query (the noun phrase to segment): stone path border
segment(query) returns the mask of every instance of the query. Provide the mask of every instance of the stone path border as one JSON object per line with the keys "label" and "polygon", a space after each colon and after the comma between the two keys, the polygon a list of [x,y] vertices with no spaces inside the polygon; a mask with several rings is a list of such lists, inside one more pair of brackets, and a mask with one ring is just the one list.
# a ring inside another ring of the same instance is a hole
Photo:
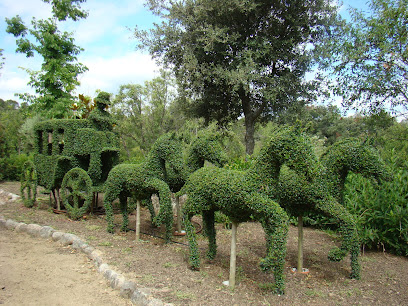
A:
{"label": "stone path border", "polygon": [[[41,226],[37,224],[27,224],[15,221],[11,219],[6,219],[0,215],[0,228],[2,227],[20,233],[27,233],[33,237],[37,237],[45,239],[50,239],[63,245],[64,246],[69,246],[86,254],[90,260],[92,260],[97,268],[98,272],[102,274],[112,288],[119,291],[121,297],[130,299],[132,303],[139,305],[154,306],[168,306],[173,304],[166,304],[150,295],[147,289],[141,288],[137,288],[134,282],[126,280],[125,277],[118,272],[111,269],[109,265],[103,262],[102,254],[103,253],[81,240],[77,235],[57,231],[48,226]],[[1,195],[7,195],[8,201],[13,201],[19,198],[19,196],[0,190]]]}

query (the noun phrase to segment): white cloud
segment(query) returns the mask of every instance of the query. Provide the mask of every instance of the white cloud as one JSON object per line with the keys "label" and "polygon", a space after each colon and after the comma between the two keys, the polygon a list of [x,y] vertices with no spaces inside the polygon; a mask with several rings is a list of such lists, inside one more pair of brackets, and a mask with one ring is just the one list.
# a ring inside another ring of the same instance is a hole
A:
{"label": "white cloud", "polygon": [[29,81],[29,77],[22,74],[13,73],[8,75],[7,77],[4,77],[3,72],[0,78],[0,91],[1,95],[0,98],[4,100],[8,100],[9,99],[18,101],[18,99],[15,95],[15,93],[25,93],[27,92],[33,94],[33,90],[26,85]]}
{"label": "white cloud", "polygon": [[[95,94],[95,90],[99,89],[114,93],[118,91],[120,85],[131,83],[141,83],[154,77],[158,68],[148,55],[135,51],[136,41],[130,40],[131,34],[126,27],[132,28],[137,24],[143,26],[149,26],[152,22],[151,15],[143,6],[143,0],[123,0],[119,1],[99,0],[88,0],[80,6],[89,12],[88,18],[75,22],[67,21],[59,24],[60,31],[74,32],[75,44],[85,49],[79,54],[78,61],[88,67],[89,71],[79,77],[81,85],[76,92],[92,96]],[[4,48],[4,54],[6,58],[4,67],[0,72],[0,99],[17,99],[13,93],[33,92],[32,88],[27,85],[29,78],[26,72],[17,67],[21,66],[37,70],[41,69],[41,57],[27,58],[21,54],[15,54],[15,38],[4,31],[0,34],[0,48]],[[20,14],[27,26],[30,26],[31,18],[42,19],[51,17],[51,7],[40,0],[0,0],[0,28],[6,27],[4,17],[10,18]]]}
{"label": "white cloud", "polygon": [[132,83],[142,83],[155,77],[156,73],[159,69],[149,55],[143,54],[139,52],[130,52],[119,57],[111,58],[94,57],[90,58],[80,58],[80,62],[87,66],[89,70],[80,79],[81,85],[77,92],[92,96],[94,95],[96,89],[99,89],[113,93],[117,93],[120,85]]}

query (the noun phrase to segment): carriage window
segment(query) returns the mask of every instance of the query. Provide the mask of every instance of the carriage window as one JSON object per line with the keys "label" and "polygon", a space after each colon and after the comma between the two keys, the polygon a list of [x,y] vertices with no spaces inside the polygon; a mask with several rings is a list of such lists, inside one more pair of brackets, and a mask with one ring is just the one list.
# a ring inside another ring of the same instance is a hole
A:
{"label": "carriage window", "polygon": [[52,131],[47,131],[48,133],[47,151],[48,156],[49,155],[52,155]]}
{"label": "carriage window", "polygon": [[79,164],[79,167],[85,170],[86,171],[88,171],[90,162],[90,156],[89,154],[87,155],[75,155],[75,157]]}
{"label": "carriage window", "polygon": [[63,154],[62,153],[64,149],[64,130],[62,129],[58,129],[58,148],[59,154]]}
{"label": "carriage window", "polygon": [[37,138],[38,144],[37,142],[38,148],[38,153],[41,154],[42,154],[43,150],[43,135],[42,131],[37,131]]}

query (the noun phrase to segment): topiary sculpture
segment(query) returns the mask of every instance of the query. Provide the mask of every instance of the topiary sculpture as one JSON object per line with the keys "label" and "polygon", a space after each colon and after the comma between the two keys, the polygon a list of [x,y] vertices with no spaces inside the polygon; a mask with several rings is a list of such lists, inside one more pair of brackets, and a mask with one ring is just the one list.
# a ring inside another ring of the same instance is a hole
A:
{"label": "topiary sculpture", "polygon": [[[276,194],[276,200],[292,215],[301,217],[307,212],[319,212],[336,219],[343,235],[343,241],[341,247],[332,249],[329,254],[330,261],[341,261],[350,251],[351,259],[351,278],[360,279],[360,266],[358,260],[360,247],[358,235],[354,218],[342,205],[343,201],[343,193],[345,181],[349,171],[360,173],[367,177],[373,177],[377,179],[390,179],[391,176],[378,154],[374,149],[357,139],[345,139],[331,146],[327,150],[322,156],[318,165],[318,175],[312,184],[304,184],[304,181],[295,173],[289,170],[283,171],[281,177],[279,184],[279,190]],[[301,245],[298,250],[301,252]]]}
{"label": "topiary sculpture", "polygon": [[293,128],[284,128],[274,133],[269,142],[261,151],[257,159],[247,171],[239,171],[207,167],[199,169],[190,176],[186,184],[178,194],[186,193],[188,197],[183,210],[184,222],[190,249],[190,263],[193,269],[198,269],[200,265],[199,253],[194,228],[190,220],[194,215],[202,214],[205,226],[205,231],[209,240],[209,249],[207,256],[212,259],[216,254],[216,236],[214,224],[214,211],[220,211],[229,217],[235,223],[248,221],[252,219],[260,221],[266,233],[266,257],[261,260],[261,269],[265,271],[273,269],[275,281],[278,294],[284,292],[284,261],[286,250],[286,238],[288,230],[288,217],[284,210],[274,201],[267,196],[267,192],[274,192],[277,188],[280,170],[283,164],[287,165],[307,181],[314,177],[313,166],[316,162],[309,142],[303,135],[298,133]]}
{"label": "topiary sculpture", "polygon": [[[181,176],[173,172],[171,168],[167,169],[168,178],[167,181],[172,192],[175,193],[179,191],[185,183],[187,177],[200,168],[204,167],[205,161],[209,162],[216,166],[221,167],[227,162],[227,157],[221,144],[220,140],[221,134],[215,131],[207,131],[205,130],[200,132],[198,136],[193,140],[187,149],[186,154],[185,162],[186,176]],[[179,196],[176,196],[177,220],[177,232],[181,234],[181,211],[179,201]],[[147,204],[151,212],[152,217],[154,217],[154,210],[149,198]]]}
{"label": "topiary sculpture", "polygon": [[131,197],[136,200],[149,200],[153,194],[158,194],[160,201],[160,210],[157,216],[154,217],[153,224],[158,226],[164,223],[166,227],[165,241],[169,242],[172,235],[172,230],[173,218],[171,202],[171,193],[168,184],[166,183],[167,175],[166,167],[170,168],[176,173],[183,177],[184,175],[184,168],[181,144],[174,134],[165,134],[158,139],[153,146],[145,162],[141,164],[121,164],[113,168],[109,174],[105,184],[105,194],[104,203],[108,225],[107,231],[112,233],[114,229],[113,220],[113,213],[112,202],[119,197],[121,210],[123,217],[122,230],[126,232],[128,225],[128,211],[127,198]]}

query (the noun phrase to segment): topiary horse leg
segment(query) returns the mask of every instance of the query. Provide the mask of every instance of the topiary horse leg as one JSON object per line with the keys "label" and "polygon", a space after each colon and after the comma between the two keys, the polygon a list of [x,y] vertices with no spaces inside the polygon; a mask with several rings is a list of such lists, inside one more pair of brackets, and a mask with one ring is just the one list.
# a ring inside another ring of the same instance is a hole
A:
{"label": "topiary horse leg", "polygon": [[156,214],[151,198],[151,196],[149,196],[149,197],[142,201],[142,202],[145,207],[146,205],[149,210],[151,218],[151,222],[153,227],[156,227],[154,223],[155,217],[156,219]]}
{"label": "topiary horse leg", "polygon": [[203,222],[205,233],[205,234],[208,238],[209,242],[209,249],[207,253],[207,257],[211,260],[215,258],[217,246],[216,243],[215,219],[215,212],[213,211],[203,211],[202,216],[203,214]]}
{"label": "topiary horse leg", "polygon": [[129,220],[128,213],[128,205],[127,195],[123,194],[120,194],[119,198],[120,202],[120,207],[123,219],[121,229],[121,231],[126,232],[128,231]]}
{"label": "topiary horse leg", "polygon": [[195,215],[192,213],[184,212],[183,215],[183,221],[186,233],[187,238],[189,242],[189,263],[192,269],[195,270],[199,270],[200,268],[200,258],[197,241],[197,236],[195,232],[195,229],[191,221],[191,218]]}
{"label": "topiary horse leg", "polygon": [[263,271],[273,270],[276,289],[277,294],[284,294],[285,284],[284,272],[286,249],[286,243],[288,231],[288,223],[289,219],[286,213],[276,202],[272,201],[266,197],[255,193],[248,202],[250,206],[254,211],[254,216],[259,220],[260,220],[265,232],[266,238],[266,244],[267,254],[265,258],[261,260],[260,266]]}
{"label": "topiary horse leg", "polygon": [[350,278],[360,279],[360,265],[358,259],[360,251],[360,244],[356,227],[355,221],[353,217],[343,206],[333,199],[327,200],[326,198],[324,201],[319,202],[319,204],[315,207],[320,210],[325,214],[331,217],[334,217],[338,220],[340,228],[340,232],[342,233],[342,243],[340,248],[335,248],[330,251],[328,256],[329,260],[334,261],[341,261],[350,251],[351,259],[351,271]]}
{"label": "topiary horse leg", "polygon": [[113,214],[113,207],[112,203],[117,197],[117,195],[115,193],[108,189],[107,191],[106,189],[104,200],[104,205],[107,223],[107,231],[110,233],[114,233]]}
{"label": "topiary horse leg", "polygon": [[165,182],[157,178],[153,178],[146,182],[146,188],[155,190],[158,192],[160,207],[159,212],[153,220],[154,226],[160,226],[161,224],[165,224],[166,230],[165,235],[165,239],[166,243],[170,242],[172,237],[173,223],[173,213],[171,201],[171,192],[168,186]]}

